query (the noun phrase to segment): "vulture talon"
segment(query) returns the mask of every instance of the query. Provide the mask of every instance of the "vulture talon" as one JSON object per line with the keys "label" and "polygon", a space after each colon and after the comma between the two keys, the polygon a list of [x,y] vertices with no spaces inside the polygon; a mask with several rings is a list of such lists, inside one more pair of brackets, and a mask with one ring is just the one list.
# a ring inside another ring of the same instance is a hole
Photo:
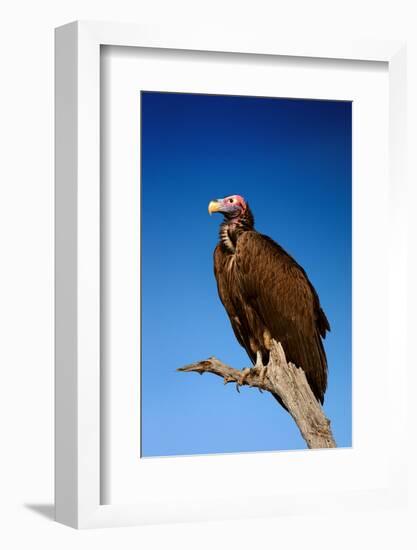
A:
{"label": "vulture talon", "polygon": [[247,377],[251,374],[251,368],[246,368],[242,370],[241,377],[239,384],[240,385],[244,385],[246,382]]}
{"label": "vulture talon", "polygon": [[260,366],[259,378],[259,382],[262,386],[264,384],[267,372],[267,367],[263,366],[261,368]]}

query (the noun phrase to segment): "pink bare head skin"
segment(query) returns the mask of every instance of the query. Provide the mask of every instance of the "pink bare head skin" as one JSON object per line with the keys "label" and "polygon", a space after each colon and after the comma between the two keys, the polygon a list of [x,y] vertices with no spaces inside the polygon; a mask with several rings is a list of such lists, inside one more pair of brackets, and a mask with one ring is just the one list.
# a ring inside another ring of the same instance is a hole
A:
{"label": "pink bare head skin", "polygon": [[223,214],[227,218],[231,219],[240,217],[246,210],[247,206],[245,201],[243,197],[239,195],[231,195],[224,198],[217,199],[210,202],[208,208],[210,214],[219,212]]}

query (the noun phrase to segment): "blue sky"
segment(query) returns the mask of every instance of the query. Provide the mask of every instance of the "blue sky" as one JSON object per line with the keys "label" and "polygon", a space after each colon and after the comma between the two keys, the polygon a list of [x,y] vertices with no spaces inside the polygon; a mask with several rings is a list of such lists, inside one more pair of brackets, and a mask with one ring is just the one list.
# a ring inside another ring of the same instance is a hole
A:
{"label": "blue sky", "polygon": [[238,393],[233,385],[224,386],[221,379],[212,375],[176,372],[176,368],[212,355],[237,368],[250,366],[249,358],[236,340],[225,311],[218,297],[213,270],[213,251],[216,246],[221,215],[208,216],[207,205],[211,199],[239,193],[248,201],[255,217],[256,229],[277,241],[303,266],[317,291],[332,328],[325,341],[329,367],[329,383],[324,403],[338,446],[351,446],[351,102],[141,92],[142,128],[142,355],[141,362],[142,394],[142,456],[150,456],[302,449],[306,446],[294,422],[269,394],[245,387]]}

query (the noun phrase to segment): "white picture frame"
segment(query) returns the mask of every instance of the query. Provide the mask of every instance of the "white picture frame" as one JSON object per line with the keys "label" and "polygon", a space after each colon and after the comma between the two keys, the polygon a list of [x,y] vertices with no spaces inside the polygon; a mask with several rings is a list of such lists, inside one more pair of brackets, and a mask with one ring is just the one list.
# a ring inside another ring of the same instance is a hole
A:
{"label": "white picture frame", "polygon": [[[167,29],[108,23],[75,22],[56,29],[56,423],[56,520],[77,528],[112,526],[192,519],[248,517],[252,515],[268,515],[297,510],[358,506],[391,505],[403,501],[406,483],[404,464],[404,434],[406,371],[405,345],[398,345],[396,368],[396,395],[400,403],[387,430],[395,430],[395,447],[388,450],[388,475],[383,488],[364,490],[352,495],[343,490],[336,494],[298,493],[288,494],[284,500],[260,498],[249,503],[237,502],[233,504],[212,500],[192,513],[167,501],[164,511],[149,495],[149,505],[145,507],[134,503],[101,505],[101,465],[100,350],[100,50],[102,45],[267,55],[341,60],[378,61],[389,63],[389,129],[390,191],[392,198],[392,240],[401,243],[405,230],[404,212],[405,88],[405,44],[393,41],[287,42],[273,36],[245,36],[219,29],[215,36],[206,29]],[[399,335],[405,324],[405,252],[398,246],[395,252],[395,272],[390,273],[391,284],[403,289],[395,303],[389,303],[389,313],[399,321]]]}

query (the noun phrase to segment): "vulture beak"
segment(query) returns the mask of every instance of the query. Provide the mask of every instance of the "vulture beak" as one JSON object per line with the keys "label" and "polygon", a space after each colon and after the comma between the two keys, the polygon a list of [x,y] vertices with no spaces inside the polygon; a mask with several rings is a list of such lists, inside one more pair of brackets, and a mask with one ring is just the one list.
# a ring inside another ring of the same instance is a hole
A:
{"label": "vulture beak", "polygon": [[211,201],[208,206],[208,211],[210,215],[219,211],[221,207],[221,200],[217,199]]}

